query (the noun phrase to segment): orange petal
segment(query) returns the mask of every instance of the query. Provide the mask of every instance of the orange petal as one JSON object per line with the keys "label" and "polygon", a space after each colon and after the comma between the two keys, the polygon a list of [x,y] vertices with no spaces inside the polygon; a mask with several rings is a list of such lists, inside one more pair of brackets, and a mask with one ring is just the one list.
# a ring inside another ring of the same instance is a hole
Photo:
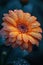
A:
{"label": "orange petal", "polygon": [[8,25],[4,22],[0,25],[4,26]]}
{"label": "orange petal", "polygon": [[32,16],[28,19],[29,23],[30,23],[34,22],[37,18],[34,16]]}
{"label": "orange petal", "polygon": [[17,15],[19,19],[19,21],[24,22],[20,20],[23,20],[24,16],[24,14],[22,10],[18,10],[17,13]]}
{"label": "orange petal", "polygon": [[19,30],[17,28],[10,26],[4,26],[4,30],[11,32],[17,32]]}
{"label": "orange petal", "polygon": [[38,40],[35,39],[29,35],[28,36],[29,43],[30,41],[32,45],[33,44],[38,46],[39,44]]}
{"label": "orange petal", "polygon": [[13,21],[17,21],[18,19],[17,14],[16,16],[16,12],[15,14],[12,10],[9,10],[9,16],[13,19],[15,20]]}
{"label": "orange petal", "polygon": [[15,21],[11,18],[8,16],[2,18],[4,19],[2,20],[6,21],[15,26],[17,25]]}
{"label": "orange petal", "polygon": [[17,36],[17,40],[22,40],[22,34],[20,34]]}
{"label": "orange petal", "polygon": [[15,27],[4,18],[8,15],[5,14],[5,17],[2,18],[4,22],[3,21],[2,26],[6,26],[6,25]]}
{"label": "orange petal", "polygon": [[38,32],[42,33],[42,29],[39,27],[35,27],[37,28],[33,28],[32,31],[34,32]]}
{"label": "orange petal", "polygon": [[13,12],[17,14],[18,10],[16,10],[18,9],[14,10],[15,11]]}
{"label": "orange petal", "polygon": [[2,14],[5,16],[8,16],[7,12],[6,14]]}
{"label": "orange petal", "polygon": [[33,28],[40,26],[40,23],[36,21],[33,23],[32,23],[30,27]]}
{"label": "orange petal", "polygon": [[19,33],[17,32],[11,32],[9,35],[9,37],[14,37],[18,36]]}
{"label": "orange petal", "polygon": [[13,25],[9,23],[9,22],[4,19],[4,17],[2,18],[4,22],[3,21],[2,26],[6,26],[6,25],[10,26],[14,26]]}
{"label": "orange petal", "polygon": [[13,27],[10,23],[6,22],[4,22],[3,21],[2,26],[12,26]]}
{"label": "orange petal", "polygon": [[28,39],[28,35],[24,34],[23,34],[22,38],[23,36],[23,40],[26,44],[27,43],[29,38]]}
{"label": "orange petal", "polygon": [[42,39],[42,35],[40,33],[30,32],[29,34],[36,38],[40,40]]}
{"label": "orange petal", "polygon": [[31,15],[30,13],[24,13],[24,18],[27,22],[28,21]]}
{"label": "orange petal", "polygon": [[0,36],[2,33],[2,37],[4,34],[8,34],[7,35],[8,38],[9,31],[5,31],[4,28],[4,26],[0,31]]}

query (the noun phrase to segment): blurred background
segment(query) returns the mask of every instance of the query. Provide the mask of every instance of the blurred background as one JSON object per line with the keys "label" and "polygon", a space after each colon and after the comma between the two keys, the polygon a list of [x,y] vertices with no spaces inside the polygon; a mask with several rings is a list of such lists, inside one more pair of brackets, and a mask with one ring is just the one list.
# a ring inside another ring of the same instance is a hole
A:
{"label": "blurred background", "polygon": [[[41,40],[38,48],[35,46],[34,46],[32,51],[30,54],[29,52],[24,50],[23,52],[20,48],[11,48],[10,46],[6,47],[4,44],[5,40],[4,38],[0,36],[0,65],[43,65],[43,39]],[[25,12],[28,12],[32,14],[30,15],[36,16],[38,20],[41,24],[42,30],[43,28],[43,0],[0,0],[0,30],[2,28],[1,23],[3,22],[2,19],[4,13],[8,13],[9,10],[21,9]],[[42,35],[43,37],[43,34]]]}

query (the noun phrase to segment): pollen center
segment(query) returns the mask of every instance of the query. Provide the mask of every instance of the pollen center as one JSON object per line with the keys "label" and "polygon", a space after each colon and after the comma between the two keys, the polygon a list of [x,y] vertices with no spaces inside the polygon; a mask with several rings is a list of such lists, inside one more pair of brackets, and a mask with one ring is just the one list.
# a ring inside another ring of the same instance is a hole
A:
{"label": "pollen center", "polygon": [[24,33],[27,32],[27,26],[23,24],[19,24],[18,27],[19,30]]}

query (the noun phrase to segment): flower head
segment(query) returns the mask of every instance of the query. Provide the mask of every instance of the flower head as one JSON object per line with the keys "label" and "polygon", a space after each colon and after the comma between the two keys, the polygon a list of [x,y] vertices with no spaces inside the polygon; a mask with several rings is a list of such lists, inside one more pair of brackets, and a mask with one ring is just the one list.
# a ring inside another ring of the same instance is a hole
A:
{"label": "flower head", "polygon": [[[3,26],[2,30],[6,32],[4,32],[6,35],[6,42],[7,46],[8,44],[12,46],[12,47],[16,47],[19,46],[23,49],[25,49],[31,51],[32,49],[32,45],[34,45],[38,46],[39,44],[38,40],[41,40],[42,36],[41,34],[42,32],[42,28],[41,30],[40,23],[36,20],[38,19],[34,16],[30,16],[32,15],[29,13],[25,13],[21,10],[13,10],[15,11],[9,10],[9,13],[8,14],[4,14],[3,20],[4,22],[2,24]],[[3,35],[4,35],[4,34],[3,33]]]}

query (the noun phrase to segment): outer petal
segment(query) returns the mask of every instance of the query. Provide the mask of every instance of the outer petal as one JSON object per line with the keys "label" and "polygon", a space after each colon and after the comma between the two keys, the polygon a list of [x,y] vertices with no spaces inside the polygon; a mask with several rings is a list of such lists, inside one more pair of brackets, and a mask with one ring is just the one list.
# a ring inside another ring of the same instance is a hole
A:
{"label": "outer petal", "polygon": [[17,10],[15,11],[14,9],[14,11],[17,15],[20,22],[23,22],[24,18],[24,14],[22,10]]}
{"label": "outer petal", "polygon": [[0,25],[5,26],[13,26],[9,24],[10,23],[4,22]]}
{"label": "outer petal", "polygon": [[40,40],[42,39],[42,35],[40,33],[30,32],[29,34],[34,37]]}
{"label": "outer petal", "polygon": [[15,13],[11,10],[9,10],[9,16],[13,19],[15,20],[13,21],[18,21],[18,17],[17,17],[16,13]]}
{"label": "outer petal", "polygon": [[30,25],[30,28],[34,28],[40,26],[40,23],[36,21]]}
{"label": "outer petal", "polygon": [[7,14],[3,14],[3,16],[9,16],[9,14],[5,13]]}
{"label": "outer petal", "polygon": [[37,18],[34,16],[30,16],[32,17],[28,18],[28,22],[30,23],[34,22]]}
{"label": "outer petal", "polygon": [[3,22],[2,25],[3,27],[4,25],[3,29],[7,31],[11,31],[9,32],[13,31],[11,32],[18,31],[19,31],[17,28],[11,25],[7,22]]}
{"label": "outer petal", "polygon": [[4,23],[3,21],[2,26],[8,26],[6,25],[11,26],[15,27],[3,18]]}
{"label": "outer petal", "polygon": [[6,27],[7,26],[8,26],[15,27],[13,26],[9,23],[6,21],[5,23],[5,20],[2,24],[2,26]]}
{"label": "outer petal", "polygon": [[24,13],[24,19],[27,21],[29,21],[29,19],[31,15],[30,13]]}
{"label": "outer petal", "polygon": [[35,27],[37,28],[34,28],[30,31],[34,32],[38,32],[42,33],[42,29],[39,27]]}
{"label": "outer petal", "polygon": [[39,44],[39,42],[34,38],[29,35],[28,36],[29,43],[30,41],[32,45],[33,44],[38,46]]}
{"label": "outer petal", "polygon": [[14,27],[10,26],[4,26],[4,28],[2,28],[6,31],[13,32],[18,32],[18,29]]}
{"label": "outer petal", "polygon": [[3,20],[8,22],[14,26],[16,26],[17,25],[15,21],[11,18],[8,16],[4,17],[3,16]]}

